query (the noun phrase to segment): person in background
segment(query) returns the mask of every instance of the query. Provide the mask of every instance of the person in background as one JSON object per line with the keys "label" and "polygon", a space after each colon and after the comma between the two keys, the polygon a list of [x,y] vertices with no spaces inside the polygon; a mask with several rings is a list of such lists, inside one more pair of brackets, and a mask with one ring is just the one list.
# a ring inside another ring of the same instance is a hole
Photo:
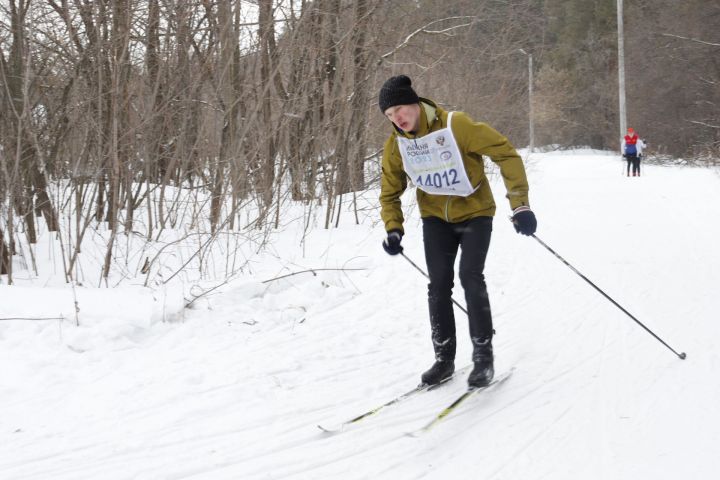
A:
{"label": "person in background", "polygon": [[416,195],[423,225],[423,238],[426,262],[430,280],[428,287],[428,303],[435,363],[421,375],[422,384],[437,384],[453,375],[456,350],[456,329],[451,295],[453,290],[457,252],[461,249],[459,277],[465,293],[473,351],[472,356],[474,367],[468,378],[470,388],[487,386],[494,377],[493,326],[487,288],[483,271],[491,237],[493,218],[496,208],[484,167],[483,157],[488,157],[499,166],[513,214],[512,219],[517,232],[526,235],[534,235],[538,223],[529,205],[528,184],[523,161],[507,138],[486,124],[474,121],[464,112],[448,112],[430,100],[418,97],[406,75],[399,75],[386,80],[379,94],[379,108],[392,125],[392,132],[384,145],[381,179],[381,215],[387,234],[382,246],[389,255],[402,254],[403,216],[400,197],[407,187],[409,178],[417,187]]}
{"label": "person in background", "polygon": [[639,138],[636,144],[637,154],[637,158],[633,164],[633,175],[637,174],[637,176],[640,176],[640,164],[643,157],[643,153],[647,145],[643,139]]}
{"label": "person in background", "polygon": [[625,158],[627,162],[627,176],[630,176],[631,166],[632,170],[633,176],[640,176],[640,163],[643,147],[644,149],[645,143],[639,137],[633,128],[628,128],[627,133],[623,139],[621,149],[623,158]]}

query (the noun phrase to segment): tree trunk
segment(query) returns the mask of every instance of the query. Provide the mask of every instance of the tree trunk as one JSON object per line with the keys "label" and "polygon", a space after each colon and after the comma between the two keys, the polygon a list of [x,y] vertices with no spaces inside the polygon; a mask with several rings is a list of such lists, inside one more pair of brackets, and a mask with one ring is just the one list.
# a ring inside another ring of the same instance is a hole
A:
{"label": "tree trunk", "polygon": [[25,23],[29,2],[12,0],[10,4],[12,42],[8,64],[2,63],[4,78],[7,78],[7,87],[13,111],[7,112],[14,137],[9,139],[12,151],[16,158],[17,171],[20,175],[20,182],[25,186],[22,198],[16,203],[17,213],[23,217],[27,230],[28,242],[37,243],[33,205],[35,194],[39,197],[36,206],[45,216],[49,231],[58,231],[57,214],[49,198],[45,178],[38,165],[38,156],[29,131],[32,126],[30,115],[30,102],[29,98],[31,67],[28,47],[25,38]]}
{"label": "tree trunk", "polygon": [[9,247],[5,241],[5,237],[2,228],[0,228],[0,275],[9,274],[10,270],[10,263]]}
{"label": "tree trunk", "polygon": [[259,28],[260,50],[260,85],[259,90],[261,97],[262,126],[265,131],[261,156],[261,177],[260,192],[264,211],[269,208],[273,200],[273,188],[275,181],[275,140],[271,128],[272,114],[271,91],[269,87],[271,80],[271,46],[274,42],[274,19],[272,15],[273,9],[272,0],[259,0]]}

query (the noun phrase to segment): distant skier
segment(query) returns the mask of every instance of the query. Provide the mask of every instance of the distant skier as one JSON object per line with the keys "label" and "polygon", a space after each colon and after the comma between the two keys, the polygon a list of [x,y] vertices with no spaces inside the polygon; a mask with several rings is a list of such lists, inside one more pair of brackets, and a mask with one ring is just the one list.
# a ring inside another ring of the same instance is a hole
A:
{"label": "distant skier", "polygon": [[636,144],[637,154],[637,158],[633,165],[633,172],[640,176],[640,166],[641,162],[644,157],[644,152],[647,145],[643,139],[639,138]]}
{"label": "distant skier", "polygon": [[624,136],[621,149],[622,149],[622,153],[627,162],[627,176],[630,176],[630,171],[632,166],[633,176],[640,176],[640,164],[643,148],[646,146],[642,139],[639,138],[633,128],[628,128],[627,135]]}
{"label": "distant skier", "polygon": [[393,124],[393,132],[384,144],[380,195],[381,215],[388,235],[382,246],[389,255],[402,253],[403,217],[400,198],[407,186],[408,176],[417,187],[417,202],[422,219],[426,263],[429,272],[428,299],[432,339],[436,362],[420,376],[423,384],[437,384],[453,374],[456,349],[456,330],[451,295],[454,284],[454,265],[458,250],[462,246],[459,271],[460,281],[464,289],[469,317],[469,329],[472,342],[474,367],[468,379],[471,388],[488,385],[494,376],[493,329],[490,305],[483,271],[491,237],[493,216],[496,208],[490,186],[484,170],[483,156],[487,156],[499,166],[513,213],[513,220],[516,231],[525,235],[533,235],[538,223],[529,205],[527,177],[522,160],[508,139],[486,124],[474,122],[466,113],[448,112],[429,100],[418,97],[407,76],[401,75],[387,79],[379,93],[379,108]]}

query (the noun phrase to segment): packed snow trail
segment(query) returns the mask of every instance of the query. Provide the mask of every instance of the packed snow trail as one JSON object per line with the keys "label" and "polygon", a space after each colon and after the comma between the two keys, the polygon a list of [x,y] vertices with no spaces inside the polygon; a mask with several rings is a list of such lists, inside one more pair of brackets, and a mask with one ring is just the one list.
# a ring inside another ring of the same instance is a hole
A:
{"label": "packed snow trail", "polygon": [[[538,236],[671,345],[689,354],[685,362],[678,359],[532,239],[514,233],[500,180],[493,185],[498,208],[486,271],[495,325],[496,373],[517,368],[504,387],[475,396],[428,434],[410,439],[404,433],[419,428],[467,388],[462,377],[367,419],[342,435],[329,436],[315,428],[318,423],[339,423],[411,389],[432,360],[426,302],[426,280],[403,259],[387,257],[380,246],[383,230],[377,219],[377,191],[363,194],[362,225],[311,231],[302,250],[302,220],[286,225],[271,243],[279,258],[256,263],[249,274],[199,302],[178,322],[144,322],[149,306],[128,290],[125,305],[109,317],[87,315],[80,327],[52,322],[0,322],[0,479],[393,479],[641,479],[713,478],[719,469],[720,413],[715,403],[720,396],[720,337],[718,279],[720,224],[720,178],[714,170],[644,165],[642,178],[621,177],[622,162],[615,155],[586,151],[532,155],[529,163],[530,199],[539,221]],[[409,191],[406,195],[405,254],[423,267],[421,225]],[[15,315],[44,291],[0,286],[0,317]],[[259,281],[310,267],[365,267],[362,271],[298,275],[264,284]],[[470,343],[463,314],[456,310],[459,366],[470,360]],[[92,312],[91,288],[80,303]],[[57,315],[60,307],[47,300],[48,314]],[[458,281],[454,297],[464,303]]]}

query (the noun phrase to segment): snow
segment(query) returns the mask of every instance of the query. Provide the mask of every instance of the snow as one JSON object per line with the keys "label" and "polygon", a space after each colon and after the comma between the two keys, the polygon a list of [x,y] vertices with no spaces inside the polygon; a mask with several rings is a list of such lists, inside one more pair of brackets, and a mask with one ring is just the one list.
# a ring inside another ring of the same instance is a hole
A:
{"label": "snow", "polygon": [[[640,179],[621,175],[625,164],[614,154],[586,150],[532,155],[528,162],[532,205],[540,221],[537,236],[674,348],[688,354],[682,362],[532,238],[517,235],[506,219],[510,212],[501,180],[493,180],[498,209],[486,271],[497,334],[494,340],[498,375],[514,367],[514,374],[495,390],[473,397],[436,428],[415,439],[405,434],[422,426],[465,389],[464,378],[391,407],[336,435],[323,434],[316,426],[338,424],[412,389],[433,358],[426,307],[426,280],[401,257],[388,257],[379,246],[384,232],[378,218],[376,190],[361,195],[361,225],[352,225],[352,214],[344,212],[339,229],[314,228],[303,238],[302,219],[288,222],[270,240],[271,252],[253,259],[252,267],[184,310],[183,290],[171,285],[144,289],[142,281],[126,282],[117,288],[63,287],[44,278],[14,286],[0,285],[0,318],[43,317],[50,320],[1,320],[0,328],[0,479],[465,479],[637,479],[714,478],[720,466],[717,446],[720,441],[720,336],[718,278],[720,223],[720,175],[711,169],[644,165]],[[410,191],[403,199],[407,217],[404,244],[407,256],[424,268],[420,220]],[[462,312],[458,312],[458,369],[470,362],[470,343]],[[318,271],[271,279],[310,268],[343,269]],[[459,285],[455,298],[464,303]]]}

